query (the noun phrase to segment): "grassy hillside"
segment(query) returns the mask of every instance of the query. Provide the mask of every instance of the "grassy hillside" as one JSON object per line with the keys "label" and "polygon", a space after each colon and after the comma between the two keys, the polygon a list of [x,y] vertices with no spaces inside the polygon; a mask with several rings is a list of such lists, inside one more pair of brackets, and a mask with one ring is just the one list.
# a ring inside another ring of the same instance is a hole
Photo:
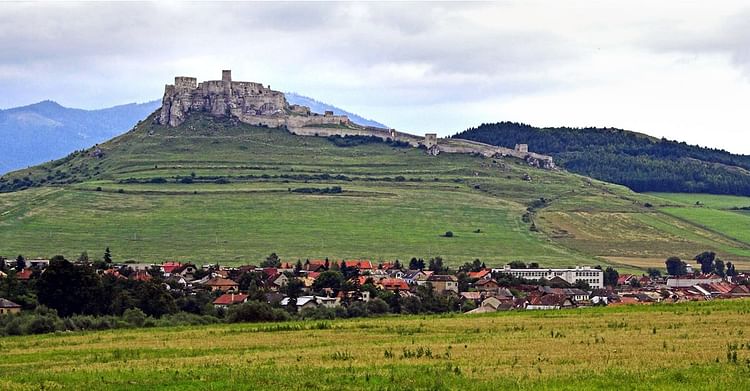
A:
{"label": "grassy hillside", "polygon": [[750,312],[750,301],[745,300],[573,310],[567,311],[494,313],[481,316],[409,317],[268,324],[215,325],[10,337],[2,339],[3,362],[0,368],[0,389],[153,389],[208,390],[243,389],[320,389],[337,390],[360,389],[470,389],[474,390],[529,389],[582,390],[606,389],[729,390],[749,389],[750,381],[747,375],[750,352],[747,338],[750,328],[741,315]]}
{"label": "grassy hillside", "polygon": [[570,171],[609,182],[621,184],[639,192],[672,192],[726,194],[750,196],[750,156],[732,154],[727,151],[694,146],[681,142],[653,138],[639,133],[609,128],[538,128],[520,123],[501,122],[493,124],[486,124],[458,133],[457,137],[513,148],[515,144],[529,144],[529,150],[554,156],[558,164]]}
{"label": "grassy hillside", "polygon": [[[59,252],[73,259],[83,251],[97,257],[109,246],[116,260],[164,261],[173,259],[200,262],[256,263],[273,251],[286,260],[321,258],[369,258],[376,261],[441,256],[452,266],[478,258],[492,265],[514,260],[536,261],[549,266],[604,263],[641,265],[645,257],[661,262],[669,255],[690,257],[709,248],[742,266],[742,260],[750,260],[750,247],[743,237],[735,237],[677,218],[660,197],[635,194],[627,189],[566,172],[535,169],[516,159],[488,159],[467,155],[442,154],[434,158],[417,149],[396,147],[378,141],[343,148],[324,138],[294,136],[282,130],[262,128],[195,115],[180,128],[164,128],[147,119],[134,130],[100,146],[101,154],[93,148],[56,161],[1,177],[0,190],[13,192],[0,194],[0,255],[50,256]],[[447,230],[453,232],[453,238],[442,237]]]}

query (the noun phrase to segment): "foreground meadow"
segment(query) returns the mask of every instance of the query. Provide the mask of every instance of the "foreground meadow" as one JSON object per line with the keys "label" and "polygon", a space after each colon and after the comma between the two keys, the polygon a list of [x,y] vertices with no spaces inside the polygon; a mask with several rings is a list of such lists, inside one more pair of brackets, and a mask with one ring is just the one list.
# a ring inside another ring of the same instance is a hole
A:
{"label": "foreground meadow", "polygon": [[479,316],[392,317],[372,319],[142,329],[5,338],[0,340],[0,389],[178,389],[182,390],[269,389],[545,389],[748,389],[750,385],[750,327],[745,320],[750,312],[750,299],[669,305],[584,309],[567,311],[498,313]]}

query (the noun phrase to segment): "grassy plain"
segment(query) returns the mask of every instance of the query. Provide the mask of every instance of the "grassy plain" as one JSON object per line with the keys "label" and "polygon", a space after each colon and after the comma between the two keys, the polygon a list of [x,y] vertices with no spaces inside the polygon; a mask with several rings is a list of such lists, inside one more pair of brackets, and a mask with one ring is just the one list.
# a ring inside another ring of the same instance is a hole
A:
{"label": "grassy plain", "polygon": [[750,388],[750,325],[744,320],[750,312],[749,300],[738,300],[664,305],[578,309],[569,311],[496,313],[476,316],[458,315],[299,322],[276,324],[243,324],[124,330],[5,338],[0,341],[4,359],[0,362],[0,388],[11,390],[61,389],[171,389],[178,390],[273,389],[379,389],[470,389],[474,390],[525,389],[585,390],[596,389],[740,390]]}
{"label": "grassy plain", "polygon": [[[48,257],[60,253],[74,259],[84,250],[96,258],[109,246],[116,260],[253,263],[275,251],[285,260],[321,258],[369,258],[377,261],[442,256],[448,264],[457,265],[478,258],[493,266],[512,260],[536,261],[549,266],[608,263],[628,269],[626,259],[665,258],[672,255],[687,257],[712,249],[726,258],[750,262],[750,243],[743,234],[734,235],[682,217],[670,208],[691,206],[654,195],[636,194],[623,187],[597,181],[563,171],[547,171],[529,167],[524,161],[508,158],[487,159],[468,155],[444,154],[432,158],[420,150],[375,143],[342,148],[323,138],[294,136],[282,130],[259,128],[195,115],[179,129],[153,125],[150,117],[132,131],[99,146],[105,157],[92,157],[93,149],[68,158],[6,175],[8,182],[28,178],[44,186],[0,195],[0,256]],[[341,194],[312,194],[293,191],[306,188],[322,188],[342,187]],[[440,237],[447,231],[453,231],[454,238]]]}

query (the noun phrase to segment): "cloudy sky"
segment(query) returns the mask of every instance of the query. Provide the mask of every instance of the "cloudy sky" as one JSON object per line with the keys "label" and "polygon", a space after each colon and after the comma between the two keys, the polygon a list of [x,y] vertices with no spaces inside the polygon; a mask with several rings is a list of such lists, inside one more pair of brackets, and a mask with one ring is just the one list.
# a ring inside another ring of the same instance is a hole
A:
{"label": "cloudy sky", "polygon": [[51,99],[69,107],[95,108],[160,98],[164,87],[176,74],[195,76],[202,80],[220,78],[220,69],[232,68],[234,79],[263,82],[278,90],[302,93],[403,130],[420,134],[434,130],[445,136],[484,122],[518,121],[540,126],[611,126],[750,154],[750,6],[749,2],[708,1],[527,1],[492,3],[232,3],[214,4],[192,3],[2,3],[0,12],[0,109]]}

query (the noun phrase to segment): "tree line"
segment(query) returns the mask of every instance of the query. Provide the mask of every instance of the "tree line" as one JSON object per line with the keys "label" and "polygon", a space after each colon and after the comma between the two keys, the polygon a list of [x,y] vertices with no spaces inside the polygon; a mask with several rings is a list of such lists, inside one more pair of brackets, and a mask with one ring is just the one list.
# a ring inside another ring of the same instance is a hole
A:
{"label": "tree line", "polygon": [[641,134],[613,128],[539,128],[515,122],[501,122],[492,124],[483,124],[452,136],[510,148],[518,144],[528,144],[531,151],[553,156],[557,164],[570,171],[605,181],[624,185],[638,192],[673,192],[750,195],[750,176],[743,170],[750,170],[750,156],[732,154],[723,150],[700,147],[681,142],[652,138]]}

